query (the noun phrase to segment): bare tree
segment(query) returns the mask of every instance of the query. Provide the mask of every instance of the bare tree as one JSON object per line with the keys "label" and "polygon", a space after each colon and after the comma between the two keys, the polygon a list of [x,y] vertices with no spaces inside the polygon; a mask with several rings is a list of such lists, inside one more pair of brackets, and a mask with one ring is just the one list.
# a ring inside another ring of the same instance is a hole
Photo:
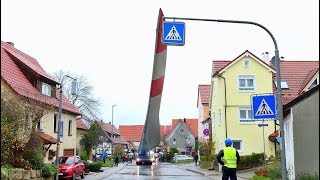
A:
{"label": "bare tree", "polygon": [[79,89],[77,95],[73,95],[71,94],[72,80],[69,78],[64,78],[63,87],[63,94],[69,99],[71,103],[77,107],[83,114],[82,118],[88,121],[92,120],[93,119],[99,119],[101,104],[101,100],[93,96],[93,92],[94,88],[92,85],[90,85],[87,79],[84,75],[79,75],[68,72],[66,71],[60,70],[58,71],[53,73],[53,77],[60,83],[65,75],[68,75],[74,78],[78,81]]}

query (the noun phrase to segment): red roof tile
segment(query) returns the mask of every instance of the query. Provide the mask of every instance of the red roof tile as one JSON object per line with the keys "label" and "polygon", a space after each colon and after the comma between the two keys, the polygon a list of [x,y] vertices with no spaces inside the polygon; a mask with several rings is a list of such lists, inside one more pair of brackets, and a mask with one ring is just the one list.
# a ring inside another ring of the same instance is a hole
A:
{"label": "red roof tile", "polygon": [[[292,61],[282,60],[280,64],[281,76],[281,80],[285,80],[287,83],[289,87],[289,89],[282,89],[282,96],[283,104],[286,104],[294,99],[299,96],[301,91],[315,74],[319,69],[319,61]],[[274,92],[276,95],[276,88],[274,88]],[[274,76],[274,81],[276,81],[276,79]],[[276,85],[275,83],[274,86]]]}
{"label": "red roof tile", "polygon": [[[141,140],[141,136],[143,131],[144,125],[120,125],[119,128],[120,134],[128,141],[134,142],[138,142]],[[160,128],[160,136],[162,140],[171,130],[172,125],[161,125]]]}
{"label": "red roof tile", "polygon": [[[197,137],[198,135],[198,119],[186,119],[186,124],[193,134]],[[172,125],[173,127],[181,120],[179,119],[173,119],[172,121]]]}
{"label": "red roof tile", "polygon": [[112,133],[113,131],[113,135],[114,134],[120,135],[120,133],[117,128],[113,125],[109,123],[102,122],[98,122],[99,126],[100,124],[101,129],[109,133]]}
{"label": "red roof tile", "polygon": [[38,131],[36,132],[39,137],[41,138],[45,145],[46,144],[56,144],[57,140],[57,139],[43,132]]}
{"label": "red roof tile", "polygon": [[85,123],[84,123],[82,119],[77,119],[76,123],[77,129],[80,129],[87,130],[88,128]]}
{"label": "red roof tile", "polygon": [[199,85],[198,88],[198,92],[200,93],[201,103],[204,104],[208,104],[209,102],[210,95],[211,85]]}
{"label": "red roof tile", "polygon": [[141,140],[142,130],[143,132],[144,125],[120,125],[119,128],[120,133],[127,141],[131,141],[138,142]]}
{"label": "red roof tile", "polygon": [[[57,98],[46,96],[42,94],[32,85],[19,68],[16,63],[21,63],[28,67],[30,72],[35,72],[37,78],[41,77],[54,84],[59,84],[45,72],[37,61],[33,58],[16,49],[8,43],[1,42],[1,76],[15,92],[22,96],[33,99],[37,101],[43,102],[47,104],[52,105],[55,107],[59,107],[59,102]],[[63,95],[62,102],[62,109],[79,115],[82,113]],[[56,97],[59,97],[59,93],[57,89]]]}

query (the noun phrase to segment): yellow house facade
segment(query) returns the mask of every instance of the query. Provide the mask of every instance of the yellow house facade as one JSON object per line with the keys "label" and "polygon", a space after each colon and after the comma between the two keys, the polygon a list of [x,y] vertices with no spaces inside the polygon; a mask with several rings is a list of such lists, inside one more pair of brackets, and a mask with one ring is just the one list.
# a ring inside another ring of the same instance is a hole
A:
{"label": "yellow house facade", "polygon": [[[40,120],[35,126],[37,131],[43,142],[43,146],[44,162],[52,162],[55,158],[57,137],[58,125],[59,90],[59,83],[46,73],[37,60],[15,48],[11,43],[1,42],[1,93],[2,93],[18,97],[22,97],[30,99],[41,104],[45,104],[43,108],[48,108]],[[63,95],[62,102],[62,109],[61,120],[63,124],[63,131],[60,141],[59,155],[76,155],[76,122],[77,116],[81,115],[81,112]],[[32,120],[33,115],[31,111],[30,114],[27,114],[26,120]]]}
{"label": "yellow house facade", "polygon": [[250,52],[246,51],[231,61],[213,61],[212,81],[211,82],[212,89],[209,106],[212,123],[212,136],[216,146],[216,154],[225,146],[223,141],[227,138],[231,138],[233,141],[233,145],[238,151],[240,155],[250,155],[253,153],[264,153],[264,141],[265,143],[265,152],[268,157],[272,155],[275,156],[275,143],[269,140],[268,136],[275,131],[275,122],[272,118],[263,122],[269,125],[264,127],[264,135],[262,127],[258,127],[258,124],[262,123],[262,121],[255,121],[252,119],[251,100],[251,96],[257,94],[273,94],[273,86],[272,75],[276,71],[267,63],[260,59]]}

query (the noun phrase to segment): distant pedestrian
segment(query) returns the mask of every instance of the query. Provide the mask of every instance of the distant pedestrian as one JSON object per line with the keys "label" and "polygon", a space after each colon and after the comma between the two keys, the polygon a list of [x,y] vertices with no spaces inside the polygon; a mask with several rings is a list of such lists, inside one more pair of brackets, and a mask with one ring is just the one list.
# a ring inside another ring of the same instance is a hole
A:
{"label": "distant pedestrian", "polygon": [[228,137],[225,141],[225,146],[227,146],[218,153],[217,158],[218,162],[222,165],[223,175],[222,180],[228,180],[230,176],[230,179],[232,180],[237,180],[236,172],[237,170],[237,164],[239,163],[240,159],[239,153],[238,152],[235,148],[231,147],[232,143],[232,140],[229,138]]}
{"label": "distant pedestrian", "polygon": [[195,153],[194,158],[195,166],[197,166],[198,159],[199,157],[197,153]]}
{"label": "distant pedestrian", "polygon": [[117,154],[115,157],[115,166],[118,166],[119,160],[119,158]]}

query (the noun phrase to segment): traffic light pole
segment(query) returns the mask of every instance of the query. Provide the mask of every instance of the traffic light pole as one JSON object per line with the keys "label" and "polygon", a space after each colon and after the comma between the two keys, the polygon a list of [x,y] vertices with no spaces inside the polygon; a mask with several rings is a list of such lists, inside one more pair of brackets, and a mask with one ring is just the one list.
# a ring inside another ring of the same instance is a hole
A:
{"label": "traffic light pole", "polygon": [[166,19],[179,20],[183,20],[204,21],[215,22],[228,23],[245,24],[249,24],[257,26],[265,30],[270,36],[271,37],[275,47],[275,63],[276,71],[277,91],[277,118],[279,121],[280,126],[281,144],[281,163],[282,175],[282,179],[285,180],[287,179],[286,163],[285,156],[286,158],[285,151],[285,145],[284,132],[283,111],[282,99],[280,69],[280,63],[279,52],[276,40],[272,34],[267,28],[260,24],[255,22],[247,21],[233,20],[213,19],[209,19],[191,18],[171,17],[163,17],[165,21]]}

